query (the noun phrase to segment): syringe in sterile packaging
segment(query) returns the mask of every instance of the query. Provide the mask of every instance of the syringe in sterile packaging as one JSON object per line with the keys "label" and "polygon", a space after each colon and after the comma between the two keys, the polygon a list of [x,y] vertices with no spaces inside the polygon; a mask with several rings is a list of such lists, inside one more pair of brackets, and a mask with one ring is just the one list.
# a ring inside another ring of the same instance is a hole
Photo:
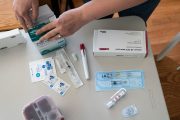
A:
{"label": "syringe in sterile packaging", "polygon": [[106,104],[107,108],[110,108],[114,106],[122,97],[126,95],[127,92],[125,88],[122,88],[116,92],[110,99],[110,101]]}
{"label": "syringe in sterile packaging", "polygon": [[83,84],[76,70],[75,69],[74,65],[72,63],[69,58],[64,49],[61,49],[57,51],[56,54],[55,61],[59,69],[62,74],[66,72],[67,72],[68,75],[70,79],[76,88],[78,88],[83,85]]}

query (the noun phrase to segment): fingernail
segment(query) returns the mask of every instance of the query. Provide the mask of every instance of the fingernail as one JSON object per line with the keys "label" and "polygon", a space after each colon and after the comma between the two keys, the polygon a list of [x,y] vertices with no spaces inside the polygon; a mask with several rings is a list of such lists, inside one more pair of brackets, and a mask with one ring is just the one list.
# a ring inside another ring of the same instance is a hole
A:
{"label": "fingernail", "polygon": [[39,40],[40,42],[44,42],[45,39],[44,38],[40,38]]}

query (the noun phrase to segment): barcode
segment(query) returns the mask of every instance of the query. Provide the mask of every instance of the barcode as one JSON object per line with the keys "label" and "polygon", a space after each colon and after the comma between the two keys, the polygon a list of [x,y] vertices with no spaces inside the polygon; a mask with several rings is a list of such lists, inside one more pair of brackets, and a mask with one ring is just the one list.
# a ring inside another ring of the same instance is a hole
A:
{"label": "barcode", "polygon": [[127,81],[111,81],[111,85],[120,85],[127,84]]}

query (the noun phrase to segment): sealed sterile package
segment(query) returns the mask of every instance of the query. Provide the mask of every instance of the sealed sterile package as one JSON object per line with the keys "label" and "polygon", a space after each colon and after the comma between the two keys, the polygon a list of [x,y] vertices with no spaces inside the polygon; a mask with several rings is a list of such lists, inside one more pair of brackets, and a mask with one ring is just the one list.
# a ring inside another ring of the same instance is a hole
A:
{"label": "sealed sterile package", "polygon": [[58,79],[56,83],[55,83],[52,89],[56,92],[62,96],[64,96],[70,87],[70,85],[66,82],[63,80],[59,78]]}
{"label": "sealed sterile package", "polygon": [[73,84],[75,88],[79,88],[80,87],[84,84],[83,83],[80,78],[74,66],[66,53],[67,52],[63,49],[59,50],[56,52],[55,60],[55,64],[56,62],[57,67],[59,70],[61,74],[67,73],[68,76]]}
{"label": "sealed sterile package", "polygon": [[122,88],[131,89],[144,88],[144,71],[142,70],[119,70],[121,71],[104,72],[97,72],[96,75],[96,91],[112,90],[116,90]]}
{"label": "sealed sterile package", "polygon": [[23,114],[26,120],[64,120],[64,118],[60,112],[58,108],[54,103],[52,99],[48,96],[42,96],[38,98],[24,107],[23,112]]}
{"label": "sealed sterile package", "polygon": [[38,49],[42,55],[46,54],[57,49],[62,48],[66,45],[65,39],[64,38],[60,38],[56,40],[50,41],[46,40],[42,42],[39,42],[40,37],[41,37],[47,33],[48,31],[45,32],[39,35],[36,34],[37,29],[38,30],[47,24],[51,22],[56,19],[55,15],[54,14],[51,10],[47,5],[44,5],[39,7],[39,15],[37,20],[35,21],[34,22],[35,26],[29,29],[28,28],[28,33],[32,41]]}

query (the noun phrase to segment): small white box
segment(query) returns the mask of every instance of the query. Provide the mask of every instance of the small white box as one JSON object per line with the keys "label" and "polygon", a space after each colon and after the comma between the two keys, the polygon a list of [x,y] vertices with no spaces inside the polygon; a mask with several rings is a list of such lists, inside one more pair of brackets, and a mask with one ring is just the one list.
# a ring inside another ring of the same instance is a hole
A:
{"label": "small white box", "polygon": [[146,35],[146,31],[139,31],[121,30],[110,30],[100,29],[98,30],[94,30],[93,47],[93,52],[94,56],[115,56],[134,57],[146,57],[148,53],[147,40]]}
{"label": "small white box", "polygon": [[10,48],[18,45],[22,43],[25,43],[26,41],[22,34],[21,33],[19,29],[16,29],[8,31],[0,32],[0,49]]}

